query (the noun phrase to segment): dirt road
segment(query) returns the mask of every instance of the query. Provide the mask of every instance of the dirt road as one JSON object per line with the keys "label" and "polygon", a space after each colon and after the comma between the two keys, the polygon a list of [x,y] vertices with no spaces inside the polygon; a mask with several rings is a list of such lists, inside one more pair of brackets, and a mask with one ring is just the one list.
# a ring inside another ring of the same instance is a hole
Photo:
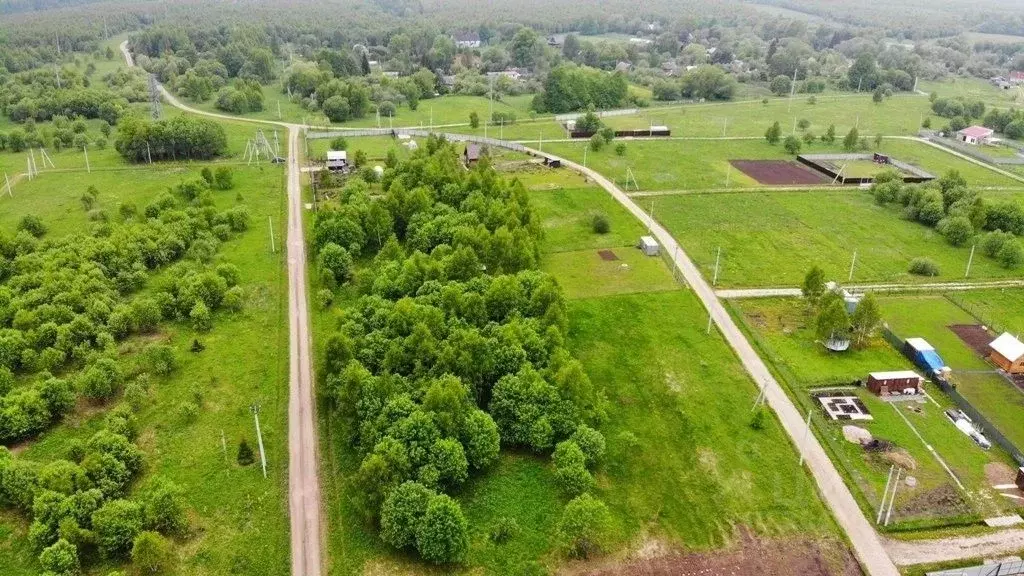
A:
{"label": "dirt road", "polygon": [[894,562],[902,566],[976,558],[998,558],[1024,550],[1024,529],[1008,529],[986,534],[972,536],[954,537],[934,540],[902,541],[888,539],[884,544]]}
{"label": "dirt road", "polygon": [[[289,503],[292,576],[318,576],[322,573],[320,502],[311,349],[306,278],[306,254],[302,218],[303,210],[299,158],[299,139],[300,125],[242,118],[199,110],[185,105],[161,85],[160,90],[164,99],[172,106],[194,114],[229,120],[282,127],[288,130],[287,182],[288,226],[286,242],[289,289],[289,326],[290,366],[288,424],[289,456]],[[131,67],[134,62],[125,42],[119,46],[126,61]]]}

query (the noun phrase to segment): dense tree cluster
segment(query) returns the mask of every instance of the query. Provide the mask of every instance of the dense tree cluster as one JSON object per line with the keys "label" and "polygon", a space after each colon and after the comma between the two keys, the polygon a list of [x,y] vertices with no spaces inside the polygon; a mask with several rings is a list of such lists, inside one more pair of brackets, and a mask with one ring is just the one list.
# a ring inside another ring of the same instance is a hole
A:
{"label": "dense tree cluster", "polygon": [[810,311],[815,314],[814,327],[817,338],[822,342],[834,339],[851,341],[857,347],[863,346],[869,342],[882,322],[881,311],[875,297],[870,293],[864,294],[851,315],[848,310],[839,286],[827,287],[824,271],[815,265],[807,273],[801,288],[803,297],[809,305]]}
{"label": "dense tree cluster", "polygon": [[[555,463],[570,494],[580,493],[591,486],[584,478],[603,452],[603,437],[584,423],[603,419],[604,397],[563,345],[567,323],[565,303],[555,280],[536,270],[539,227],[521,184],[502,181],[485,162],[468,174],[459,167],[457,153],[448,143],[432,139],[410,160],[387,170],[382,181],[386,195],[371,199],[365,185],[357,181],[344,189],[339,208],[319,214],[313,230],[315,252],[360,257],[374,255],[371,267],[355,272],[355,285],[365,294],[344,312],[339,331],[328,339],[324,358],[325,388],[361,462],[355,477],[355,501],[368,517],[380,520],[382,539],[396,547],[413,549],[432,562],[460,561],[466,552],[466,522],[456,502],[444,495],[496,461],[500,446],[519,447],[542,453],[571,450],[576,458],[559,456]],[[344,275],[328,261],[320,260],[322,282],[330,287],[351,277],[351,264]]]}
{"label": "dense tree cluster", "polygon": [[627,102],[628,84],[625,76],[620,73],[611,74],[595,69],[570,65],[563,65],[552,70],[544,83],[543,92],[534,98],[533,109],[542,112],[560,113],[581,110],[588,108],[607,109],[625,106]]}
{"label": "dense tree cluster", "polygon": [[1024,236],[1024,211],[1018,203],[1008,200],[995,201],[984,198],[968,188],[966,181],[957,171],[953,170],[932,182],[920,185],[906,185],[895,171],[889,171],[878,174],[870,190],[878,204],[898,204],[904,207],[904,217],[937,229],[953,246],[965,246],[981,231],[989,232],[983,239],[995,248],[984,252],[996,259],[1006,268],[1015,268],[1021,265],[1022,246],[1015,236]]}
{"label": "dense tree cluster", "polygon": [[133,442],[136,428],[133,413],[121,407],[108,415],[105,428],[91,436],[87,442],[72,443],[65,458],[43,464],[15,457],[4,447],[0,447],[0,506],[15,509],[31,519],[28,536],[43,568],[54,574],[77,574],[84,560],[98,556],[114,560],[126,558],[138,545],[138,537],[146,531],[177,536],[187,528],[187,520],[183,492],[177,485],[161,477],[153,478],[133,499],[126,499],[129,487],[142,471],[143,453]]}
{"label": "dense tree cluster", "polygon": [[[29,437],[43,430],[73,407],[78,392],[95,401],[107,400],[119,391],[125,378],[118,359],[116,342],[133,334],[153,332],[162,320],[203,321],[202,316],[219,309],[238,310],[244,298],[237,284],[239,273],[236,267],[224,263],[211,272],[205,267],[221,243],[247,228],[248,216],[243,206],[219,212],[211,206],[210,190],[203,180],[181,184],[146,207],[143,215],[130,216],[123,224],[99,224],[94,234],[38,239],[47,232],[38,218],[24,217],[15,238],[0,237],[0,441],[7,442]],[[132,297],[147,281],[150,272],[171,265],[178,266],[149,296]],[[174,360],[167,351],[153,350],[144,356],[151,370],[161,375],[173,368]],[[14,375],[31,380],[30,384],[14,387]],[[65,374],[62,378],[51,377],[51,373]]]}
{"label": "dense tree cluster", "polygon": [[262,88],[256,80],[238,79],[230,86],[223,88],[217,95],[216,105],[218,109],[236,114],[243,114],[251,112],[257,112],[263,110],[263,95]]}
{"label": "dense tree cluster", "polygon": [[179,115],[166,120],[151,122],[137,116],[129,116],[123,119],[118,128],[117,136],[114,143],[116,149],[126,159],[133,162],[146,162],[152,160],[208,160],[224,154],[227,148],[227,139],[223,126],[213,120],[187,115]]}

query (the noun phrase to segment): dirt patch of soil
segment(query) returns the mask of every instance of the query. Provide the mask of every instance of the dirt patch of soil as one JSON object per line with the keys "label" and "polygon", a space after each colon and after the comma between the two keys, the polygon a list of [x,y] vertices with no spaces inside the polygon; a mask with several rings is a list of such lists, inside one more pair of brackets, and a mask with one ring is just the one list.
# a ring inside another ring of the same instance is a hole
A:
{"label": "dirt patch of soil", "polygon": [[958,336],[963,342],[976,351],[980,356],[985,357],[989,355],[989,344],[995,338],[985,327],[975,324],[954,324],[947,327]]}
{"label": "dirt patch of soil", "polygon": [[614,251],[607,249],[598,250],[598,254],[603,261],[615,261],[619,260],[619,258]]}
{"label": "dirt patch of soil", "polygon": [[759,183],[769,185],[786,185],[819,184],[826,182],[825,178],[820,174],[801,164],[793,161],[779,160],[730,160],[730,164]]}
{"label": "dirt patch of soil", "polygon": [[951,516],[971,513],[971,508],[952,484],[947,484],[934,489],[920,492],[905,502],[897,504],[896,510],[900,516]]}
{"label": "dirt patch of soil", "polygon": [[890,450],[881,454],[881,459],[888,463],[897,465],[907,470],[915,470],[917,465],[916,461],[904,448],[897,448],[899,449]]}
{"label": "dirt patch of soil", "polygon": [[993,486],[997,485],[1014,484],[1015,480],[1015,471],[1007,464],[1000,462],[990,462],[985,465],[984,470],[986,478],[989,484]]}
{"label": "dirt patch of soil", "polygon": [[685,552],[660,544],[652,545],[648,540],[636,551],[623,559],[615,561],[576,563],[563,568],[559,573],[569,575],[606,576],[747,576],[751,575],[766,576],[863,576],[862,572],[855,558],[845,545],[835,540],[819,540],[808,538],[782,539],[761,539],[740,528],[738,541],[729,549],[710,552]]}

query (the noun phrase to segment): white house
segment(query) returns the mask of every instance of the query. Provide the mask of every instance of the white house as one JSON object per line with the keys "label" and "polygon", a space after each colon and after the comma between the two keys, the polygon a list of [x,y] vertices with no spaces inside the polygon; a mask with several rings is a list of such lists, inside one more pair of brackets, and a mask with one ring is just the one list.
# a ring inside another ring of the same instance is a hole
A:
{"label": "white house", "polygon": [[974,125],[963,129],[957,132],[958,139],[965,143],[975,145],[988,142],[994,134],[994,130],[981,126]]}
{"label": "white house", "polygon": [[327,155],[326,168],[330,171],[346,171],[348,168],[347,155],[347,151],[342,151],[328,150]]}
{"label": "white house", "polygon": [[481,45],[481,40],[479,34],[476,32],[467,32],[456,34],[453,38],[458,48],[479,48]]}

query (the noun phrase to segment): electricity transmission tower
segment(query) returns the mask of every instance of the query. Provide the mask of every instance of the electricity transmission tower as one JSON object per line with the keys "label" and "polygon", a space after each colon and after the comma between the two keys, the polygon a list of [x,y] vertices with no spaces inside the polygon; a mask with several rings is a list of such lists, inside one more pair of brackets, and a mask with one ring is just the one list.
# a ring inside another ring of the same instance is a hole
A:
{"label": "electricity transmission tower", "polygon": [[161,97],[158,82],[154,74],[150,74],[148,78],[149,94],[151,106],[151,113],[153,120],[158,120],[162,117],[161,102]]}

